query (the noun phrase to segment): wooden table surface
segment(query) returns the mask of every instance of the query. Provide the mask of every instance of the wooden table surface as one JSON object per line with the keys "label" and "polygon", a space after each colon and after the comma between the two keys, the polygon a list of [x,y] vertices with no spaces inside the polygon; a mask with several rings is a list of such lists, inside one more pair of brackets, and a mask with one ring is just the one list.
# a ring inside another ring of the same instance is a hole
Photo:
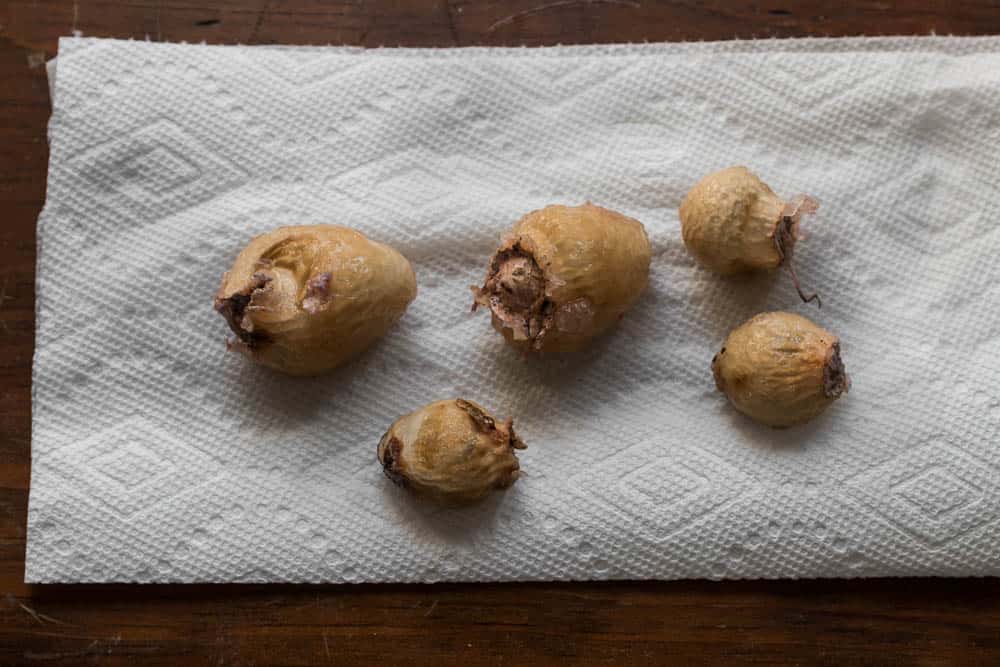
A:
{"label": "wooden table surface", "polygon": [[424,46],[502,45],[890,34],[1000,34],[1000,4],[997,0],[799,1],[499,0],[491,3],[462,0],[302,0],[202,3],[197,0],[1,1],[0,6],[0,664],[136,664],[349,664],[376,661],[391,665],[542,664],[557,660],[586,664],[742,662],[796,664],[1000,664],[1000,579],[743,582],[639,582],[483,585],[360,585],[28,586],[23,577],[30,456],[31,371],[34,323],[35,223],[44,200],[47,159],[46,124],[50,107],[43,62],[56,54],[57,38],[77,30],[84,35],[173,41]]}

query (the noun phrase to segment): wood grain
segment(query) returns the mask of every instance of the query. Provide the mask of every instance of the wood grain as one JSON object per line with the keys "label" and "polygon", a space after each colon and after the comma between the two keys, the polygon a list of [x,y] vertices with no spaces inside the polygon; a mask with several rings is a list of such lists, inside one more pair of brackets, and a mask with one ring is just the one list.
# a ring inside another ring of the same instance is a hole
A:
{"label": "wood grain", "polygon": [[892,580],[776,582],[630,582],[563,584],[390,586],[30,586],[22,584],[30,451],[30,381],[34,325],[35,221],[44,201],[47,154],[45,135],[49,104],[43,61],[55,55],[58,37],[79,29],[85,35],[175,41],[426,46],[495,45],[894,34],[1000,34],[1000,3],[991,0],[787,1],[508,0],[495,2],[432,0],[293,0],[250,3],[146,0],[93,2],[63,0],[0,2],[0,664],[265,664],[298,665],[365,663],[426,665],[513,664],[538,665],[560,660],[580,664],[747,662],[785,664],[1000,664],[1000,583],[996,580]]}

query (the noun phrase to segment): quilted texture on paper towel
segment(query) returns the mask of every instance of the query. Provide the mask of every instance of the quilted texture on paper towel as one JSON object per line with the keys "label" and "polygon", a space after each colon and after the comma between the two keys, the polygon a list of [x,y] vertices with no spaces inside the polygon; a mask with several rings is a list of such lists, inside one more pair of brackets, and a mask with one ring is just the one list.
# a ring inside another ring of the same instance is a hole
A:
{"label": "quilted texture on paper towel", "polygon": [[[27,570],[28,581],[387,581],[1000,574],[1000,192],[1000,39],[902,38],[892,39],[737,42],[714,44],[420,51],[223,47],[80,39],[61,40],[55,88],[48,199],[39,223],[38,316]],[[346,224],[399,249],[416,268],[420,294],[391,335],[341,373],[314,379],[281,378],[225,351],[226,325],[211,306],[222,273],[250,237],[282,224]],[[501,233],[532,208],[589,200],[644,222],[654,246],[650,289],[592,355],[524,362],[468,305]],[[434,398],[466,397],[517,420],[524,476],[512,489],[470,509],[440,509],[415,502],[385,479],[374,455],[380,436],[395,418]],[[739,416],[713,386],[709,363],[728,331],[759,311],[799,311],[840,336],[853,391],[808,426],[775,432]],[[823,201],[795,255],[800,275],[823,294],[823,309],[802,305],[783,274],[722,280],[695,266],[680,240],[677,208],[686,190],[704,174],[731,164],[748,164],[784,197],[806,191]]]}

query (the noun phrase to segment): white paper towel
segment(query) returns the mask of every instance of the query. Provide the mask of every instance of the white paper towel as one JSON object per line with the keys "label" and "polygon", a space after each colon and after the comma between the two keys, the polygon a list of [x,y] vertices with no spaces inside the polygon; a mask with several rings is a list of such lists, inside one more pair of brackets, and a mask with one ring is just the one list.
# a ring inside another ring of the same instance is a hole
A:
{"label": "white paper towel", "polygon": [[[28,581],[383,581],[998,574],[1000,570],[1000,193],[1000,39],[894,38],[526,49],[390,50],[219,47],[82,39],[60,40],[47,202],[39,223],[38,326],[34,379],[33,463],[26,574]],[[280,378],[225,350],[226,325],[210,304],[223,272],[251,236],[284,224],[346,224],[399,249],[416,267],[420,293],[397,328],[370,353],[332,378]],[[502,232],[532,208],[589,200],[643,220],[655,245],[650,289],[614,332],[578,358],[524,361],[491,329],[486,314],[469,314],[470,294]],[[520,455],[525,475],[512,489],[468,510],[443,510],[415,502],[385,479],[374,455],[378,438],[396,417],[436,398],[466,396],[515,419],[530,448]],[[853,390],[817,421],[785,432],[759,427],[734,412],[714,386],[708,364],[728,331],[758,311],[799,311],[840,335]],[[680,241],[677,208],[686,190],[704,174],[731,164],[748,164],[781,194],[810,193],[823,202],[795,256],[803,282],[823,295],[823,310],[800,304],[785,274],[724,280],[696,268]]]}

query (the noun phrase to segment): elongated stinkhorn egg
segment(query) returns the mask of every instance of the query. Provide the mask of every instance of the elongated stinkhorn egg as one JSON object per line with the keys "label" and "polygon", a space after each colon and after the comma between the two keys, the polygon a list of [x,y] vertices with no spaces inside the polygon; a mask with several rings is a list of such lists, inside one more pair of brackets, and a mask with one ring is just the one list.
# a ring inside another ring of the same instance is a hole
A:
{"label": "elongated stinkhorn egg", "polygon": [[215,296],[214,307],[226,320],[236,337],[229,345],[262,365],[293,375],[314,375],[325,373],[347,362],[387,333],[417,294],[414,271],[407,260],[391,247],[370,240],[358,231],[334,225],[286,226],[256,237],[240,252]]}

